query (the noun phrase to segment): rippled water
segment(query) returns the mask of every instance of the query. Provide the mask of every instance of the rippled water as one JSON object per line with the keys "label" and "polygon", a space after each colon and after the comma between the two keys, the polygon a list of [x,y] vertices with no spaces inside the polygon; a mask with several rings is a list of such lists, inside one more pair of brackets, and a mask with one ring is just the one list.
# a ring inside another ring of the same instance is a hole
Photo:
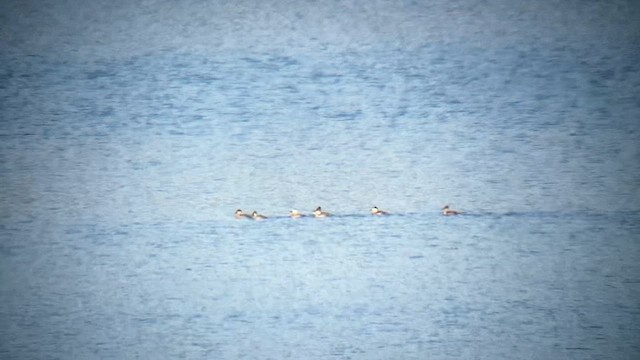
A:
{"label": "rippled water", "polygon": [[[176,10],[163,1],[135,6],[97,2],[64,13],[60,4],[40,8],[4,3],[8,25],[1,31],[0,84],[0,357],[11,359],[39,358],[382,359],[502,359],[525,358],[636,359],[640,354],[640,152],[640,70],[637,45],[638,25],[629,21],[640,10],[631,3],[563,5],[519,5],[466,1],[444,5],[374,3],[360,7],[337,2],[328,5],[239,2],[235,5],[205,5],[197,1]],[[307,213],[320,205],[337,216],[325,219],[285,217],[292,207]],[[270,215],[267,221],[238,221],[232,215],[237,207]],[[467,214],[443,218],[439,209],[447,203]],[[393,213],[386,218],[367,215],[373,204]],[[50,15],[73,18],[73,22],[52,23]]]}

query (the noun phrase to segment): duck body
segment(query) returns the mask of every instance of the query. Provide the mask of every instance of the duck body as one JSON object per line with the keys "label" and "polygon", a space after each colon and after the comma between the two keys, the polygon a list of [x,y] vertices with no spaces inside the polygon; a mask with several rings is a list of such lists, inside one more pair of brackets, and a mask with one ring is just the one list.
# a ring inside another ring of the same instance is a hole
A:
{"label": "duck body", "polygon": [[371,210],[371,214],[377,216],[389,215],[389,212],[382,210],[381,210],[376,206],[374,206]]}
{"label": "duck body", "polygon": [[297,218],[306,217],[307,215],[301,213],[297,210],[293,209],[294,210],[291,210],[289,214],[291,218]]}
{"label": "duck body", "polygon": [[318,206],[314,211],[313,213],[316,218],[320,218],[333,216],[331,214],[327,212],[322,210],[320,206]]}
{"label": "duck body", "polygon": [[257,211],[253,211],[252,215],[250,216],[255,220],[262,220],[267,219],[267,217],[263,215],[257,213]]}
{"label": "duck body", "polygon": [[235,212],[235,218],[238,219],[251,219],[253,218],[249,215],[245,213],[240,209],[237,209]]}
{"label": "duck body", "polygon": [[448,216],[459,215],[463,213],[462,211],[458,211],[456,210],[450,209],[449,205],[445,205],[442,209],[443,213],[444,216]]}

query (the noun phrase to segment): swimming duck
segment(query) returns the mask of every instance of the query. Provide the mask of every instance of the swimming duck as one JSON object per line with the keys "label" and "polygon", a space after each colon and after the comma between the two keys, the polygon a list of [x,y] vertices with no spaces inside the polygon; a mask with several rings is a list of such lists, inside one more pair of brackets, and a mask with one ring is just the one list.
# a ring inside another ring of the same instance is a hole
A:
{"label": "swimming duck", "polygon": [[450,208],[448,204],[442,208],[443,212],[443,215],[448,216],[454,215],[458,215],[463,213],[462,211],[458,211],[451,209]]}
{"label": "swimming duck", "polygon": [[257,211],[253,211],[252,215],[250,216],[255,220],[262,220],[267,219],[267,217],[263,215],[257,213]]}
{"label": "swimming duck", "polygon": [[244,213],[241,209],[237,209],[235,212],[235,217],[238,219],[250,219],[253,218],[249,215]]}
{"label": "swimming duck", "polygon": [[290,211],[290,217],[295,218],[306,217],[307,215],[301,213],[297,210],[294,209]]}
{"label": "swimming duck", "polygon": [[388,215],[389,213],[387,211],[381,210],[376,206],[375,205],[372,209],[371,207],[371,214],[374,215],[380,216],[383,215]]}
{"label": "swimming duck", "polygon": [[319,218],[320,217],[327,217],[331,216],[331,214],[322,210],[320,206],[318,206],[313,213],[315,217]]}

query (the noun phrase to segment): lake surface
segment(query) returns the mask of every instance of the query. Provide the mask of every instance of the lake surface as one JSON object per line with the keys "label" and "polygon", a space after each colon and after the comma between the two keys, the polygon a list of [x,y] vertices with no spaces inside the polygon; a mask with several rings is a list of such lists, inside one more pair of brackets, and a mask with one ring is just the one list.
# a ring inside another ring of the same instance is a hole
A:
{"label": "lake surface", "polygon": [[[381,2],[189,2],[178,8],[171,2],[61,2],[29,6],[8,0],[0,8],[5,15],[0,33],[0,355],[5,359],[426,359],[635,359],[640,357],[640,91],[639,7],[631,2],[485,2],[468,0],[453,3]],[[291,208],[309,213],[319,205],[336,216],[324,219],[286,217]],[[235,220],[236,208],[267,214],[266,221]],[[439,210],[448,202],[465,215],[444,218]],[[392,215],[373,218],[368,211],[375,204]]]}

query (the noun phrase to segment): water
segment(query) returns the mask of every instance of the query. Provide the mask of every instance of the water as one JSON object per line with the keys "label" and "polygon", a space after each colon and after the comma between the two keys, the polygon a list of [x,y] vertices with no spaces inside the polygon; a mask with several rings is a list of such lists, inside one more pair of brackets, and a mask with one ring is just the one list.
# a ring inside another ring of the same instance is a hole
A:
{"label": "water", "polygon": [[[316,2],[191,2],[178,8],[167,2],[77,4],[72,1],[32,6],[4,1],[0,47],[0,357],[10,359],[48,358],[369,359],[502,359],[525,358],[636,359],[640,354],[640,190],[640,86],[638,6],[629,2],[521,3],[468,1],[452,3]],[[336,217],[292,220],[285,216],[292,207],[308,213],[320,204]],[[236,208],[264,213],[271,218],[261,222],[235,220]],[[443,218],[438,210],[447,202],[467,215]],[[367,215],[373,204],[393,213],[386,218]]]}

